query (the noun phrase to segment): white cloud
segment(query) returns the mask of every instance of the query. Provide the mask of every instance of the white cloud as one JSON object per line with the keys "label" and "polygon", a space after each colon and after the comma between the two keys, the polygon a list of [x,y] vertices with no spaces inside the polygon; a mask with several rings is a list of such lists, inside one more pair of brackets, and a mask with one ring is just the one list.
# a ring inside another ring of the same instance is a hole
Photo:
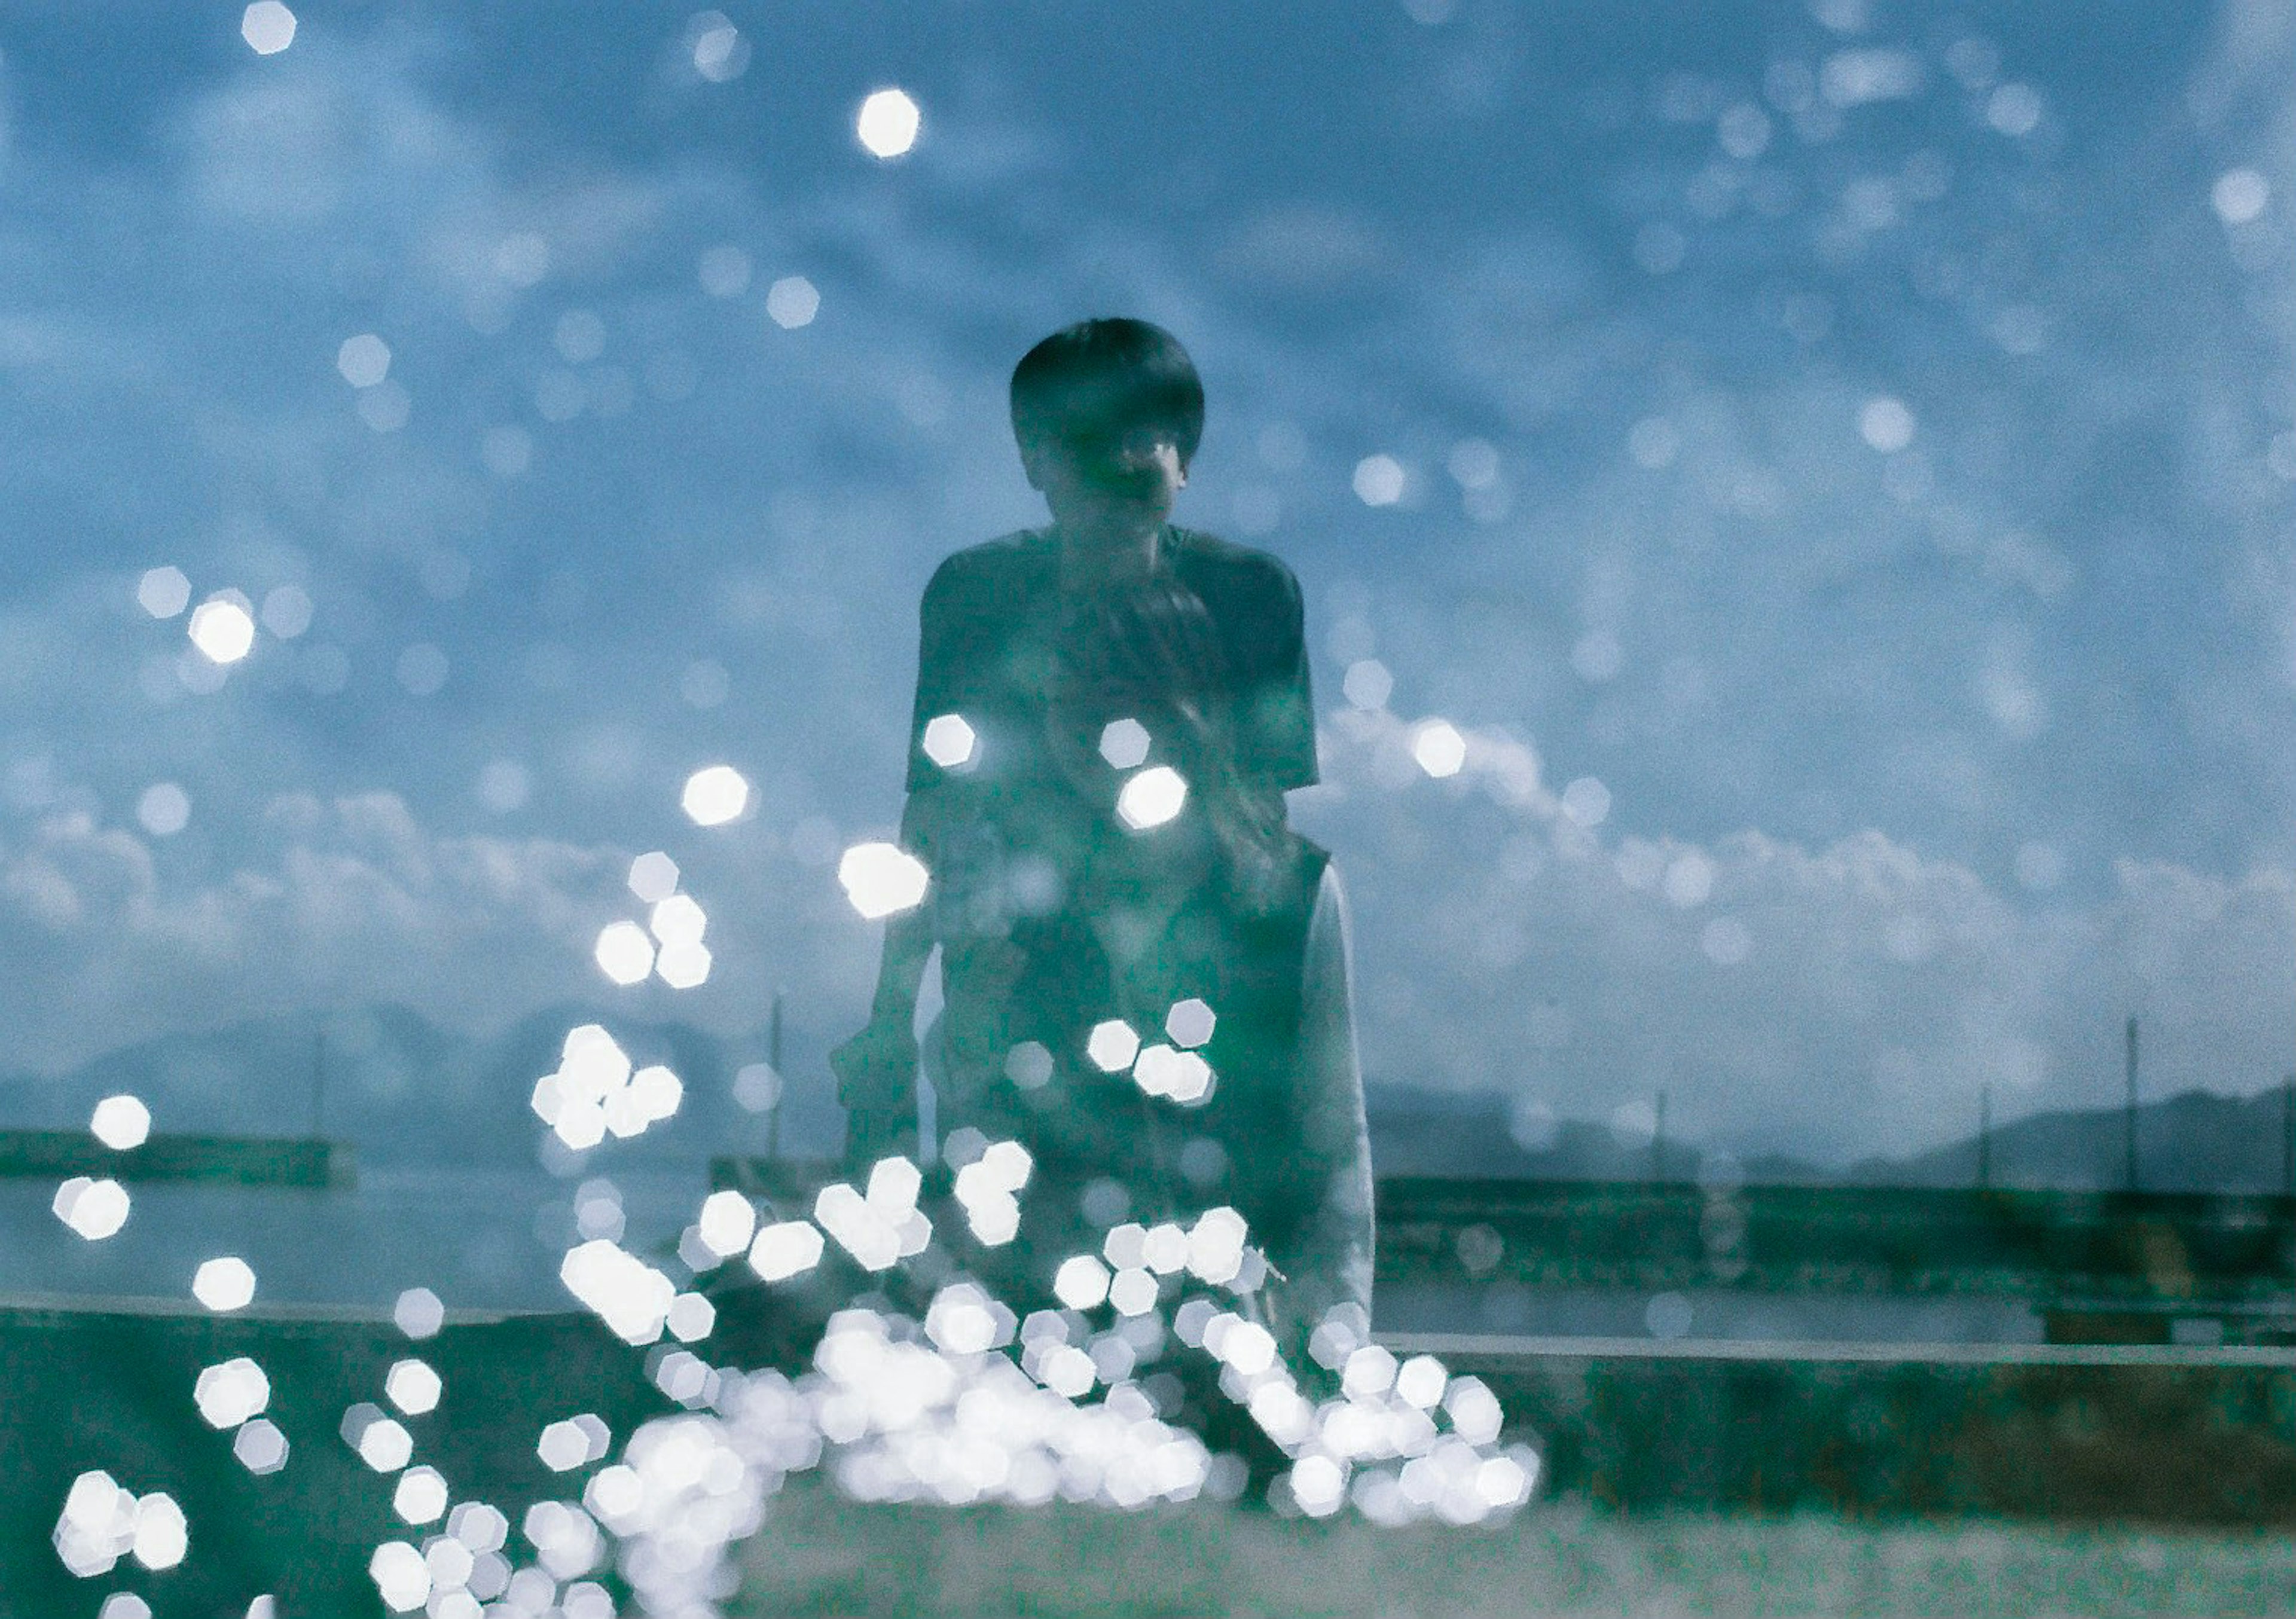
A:
{"label": "white cloud", "polygon": [[[2286,963],[2296,957],[2296,876],[2270,867],[2233,881],[2166,863],[2121,863],[2109,890],[2081,904],[2044,906],[1997,890],[1967,868],[1868,830],[1814,849],[1748,830],[1701,845],[1669,837],[1577,827],[1527,766],[1505,774],[1488,764],[1512,739],[1481,731],[1456,783],[1410,779],[1408,726],[1390,715],[1349,714],[1325,740],[1325,775],[1307,818],[1339,850],[1357,909],[1357,1015],[1370,1074],[1393,1083],[1494,1091],[1595,1118],[1664,1087],[1682,1133],[1741,1150],[1788,1149],[1841,1158],[1964,1135],[1974,1125],[1980,1087],[1992,1085],[1997,1117],[2046,1107],[2106,1105],[2117,1096],[2120,1021],[2133,1010],[2152,1026],[2150,1082],[2158,1095],[2194,1086],[2244,1093],[2276,1082],[2284,1067]],[[1742,961],[1704,947],[1718,920],[1744,932]],[[1668,892],[1670,871],[1699,874]],[[1636,823],[1631,803],[1611,822]]]}

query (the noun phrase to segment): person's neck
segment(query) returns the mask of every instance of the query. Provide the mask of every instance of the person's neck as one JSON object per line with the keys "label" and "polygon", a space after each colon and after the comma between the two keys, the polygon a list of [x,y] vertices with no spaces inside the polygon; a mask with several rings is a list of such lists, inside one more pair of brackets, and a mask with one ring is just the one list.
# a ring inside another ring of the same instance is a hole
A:
{"label": "person's neck", "polygon": [[1066,526],[1056,526],[1063,588],[1089,588],[1119,581],[1146,578],[1154,573],[1163,560],[1165,523],[1160,521],[1144,527],[1115,532],[1103,531],[1080,533]]}

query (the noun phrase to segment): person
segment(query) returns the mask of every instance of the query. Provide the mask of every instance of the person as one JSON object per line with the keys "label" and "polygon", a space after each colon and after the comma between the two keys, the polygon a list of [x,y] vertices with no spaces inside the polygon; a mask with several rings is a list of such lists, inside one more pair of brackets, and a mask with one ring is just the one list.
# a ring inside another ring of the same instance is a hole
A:
{"label": "person", "polygon": [[1041,1295],[1061,1258],[1101,1247],[1096,1231],[1126,1217],[1150,1223],[1225,1203],[1242,1214],[1266,1279],[1254,1301],[1295,1361],[1326,1317],[1361,1338],[1369,1325],[1373,1211],[1363,1099],[1349,1013],[1343,895],[1324,851],[1290,829],[1283,795],[1318,779],[1299,585],[1282,561],[1168,521],[1203,430],[1202,384],[1177,339],[1143,320],[1098,318],[1054,333],[1026,354],[1011,378],[1011,418],[1024,470],[1053,520],[947,558],[924,590],[902,842],[931,873],[924,904],[889,921],[868,1025],[834,1053],[855,1169],[914,1144],[921,1052],[914,1028],[922,974],[938,948],[945,1004],[922,1054],[934,1089],[937,1132],[1021,1141],[1037,1165],[1008,1280]]}

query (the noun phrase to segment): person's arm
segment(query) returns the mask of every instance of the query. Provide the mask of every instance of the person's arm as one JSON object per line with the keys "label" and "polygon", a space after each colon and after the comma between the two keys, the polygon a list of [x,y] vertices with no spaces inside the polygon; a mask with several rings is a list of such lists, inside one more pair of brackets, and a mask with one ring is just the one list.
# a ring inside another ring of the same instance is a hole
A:
{"label": "person's arm", "polygon": [[[839,1080],[839,1100],[848,1112],[845,1162],[856,1169],[896,1152],[914,1152],[918,1061],[914,1019],[920,987],[935,944],[930,904],[892,916],[886,923],[871,1012],[863,1029],[831,1052],[831,1064]],[[922,750],[925,724],[949,707],[958,683],[951,629],[951,598],[958,594],[955,558],[937,568],[921,600],[919,659],[906,768],[907,797],[899,838],[901,846],[931,866],[929,822],[939,773]]]}
{"label": "person's arm", "polygon": [[1316,1327],[1337,1309],[1357,1341],[1368,1341],[1374,1260],[1374,1189],[1365,1101],[1350,1008],[1349,945],[1344,895],[1335,872],[1326,867],[1314,899],[1303,966],[1302,1019],[1293,1095],[1298,1157],[1287,1179],[1299,1189],[1303,1208],[1270,1245],[1267,1258],[1283,1278],[1275,1295],[1294,1353]]}

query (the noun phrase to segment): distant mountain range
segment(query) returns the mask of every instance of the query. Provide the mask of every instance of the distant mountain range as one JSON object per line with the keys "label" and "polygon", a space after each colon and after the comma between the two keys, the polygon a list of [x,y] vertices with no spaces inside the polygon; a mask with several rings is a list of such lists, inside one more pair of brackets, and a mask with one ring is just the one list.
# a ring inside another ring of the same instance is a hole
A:
{"label": "distant mountain range", "polygon": [[[1517,1137],[1504,1098],[1374,1085],[1367,1091],[1375,1158],[1380,1173],[1578,1179],[1693,1179],[1699,1174],[1705,1156],[1697,1143],[1623,1137],[1607,1124],[1562,1118]],[[2138,1108],[2138,1182],[2146,1190],[2242,1192],[2283,1191],[2290,1128],[2284,1094],[2275,1090],[2243,1099],[2194,1090]],[[2037,1113],[1997,1126],[1988,1149],[1992,1184],[2106,1190],[2125,1184],[2125,1115],[2115,1108]],[[1763,1183],[1970,1186],[1978,1180],[1980,1144],[1973,1136],[1906,1157],[1863,1158],[1845,1167],[1828,1167],[1782,1154],[1751,1157],[1738,1166],[1747,1182]]]}
{"label": "distant mountain range", "polygon": [[[603,1021],[636,1063],[665,1062],[686,1082],[685,1102],[676,1117],[610,1150],[617,1158],[694,1162],[719,1153],[763,1151],[767,1124],[734,1098],[734,1075],[767,1054],[765,1032],[723,1038],[681,1026],[634,1023],[570,1007],[537,1013],[485,1041],[442,1031],[404,1007],[384,1005],[246,1022],[215,1031],[157,1038],[104,1055],[66,1075],[0,1077],[0,1127],[84,1128],[95,1100],[120,1091],[142,1096],[163,1132],[323,1136],[352,1142],[363,1164],[469,1166],[533,1163],[541,1132],[529,1104],[536,1078],[555,1068],[567,1030],[583,1022]],[[1585,1179],[1695,1178],[1705,1155],[1695,1142],[1625,1137],[1606,1124],[1563,1117],[1515,1132],[1503,1096],[1434,1092],[1375,1083],[1367,1087],[1375,1163],[1381,1174]],[[2278,1090],[2243,1099],[2194,1091],[2141,1107],[2138,1116],[2140,1182],[2149,1190],[2281,1190],[2289,1124]],[[2123,1183],[2123,1114],[2109,1109],[2036,1114],[2003,1124],[1992,1133],[1991,1173],[1995,1184],[2105,1190]],[[1972,1137],[1905,1157],[1868,1159],[1833,1168],[1784,1156],[1757,1156],[1739,1166],[1751,1182],[1947,1186],[1975,1183],[1980,1147]],[[829,1039],[791,1019],[783,1031],[787,1092],[779,1143],[791,1156],[827,1155],[841,1140],[842,1120],[826,1072]]]}

